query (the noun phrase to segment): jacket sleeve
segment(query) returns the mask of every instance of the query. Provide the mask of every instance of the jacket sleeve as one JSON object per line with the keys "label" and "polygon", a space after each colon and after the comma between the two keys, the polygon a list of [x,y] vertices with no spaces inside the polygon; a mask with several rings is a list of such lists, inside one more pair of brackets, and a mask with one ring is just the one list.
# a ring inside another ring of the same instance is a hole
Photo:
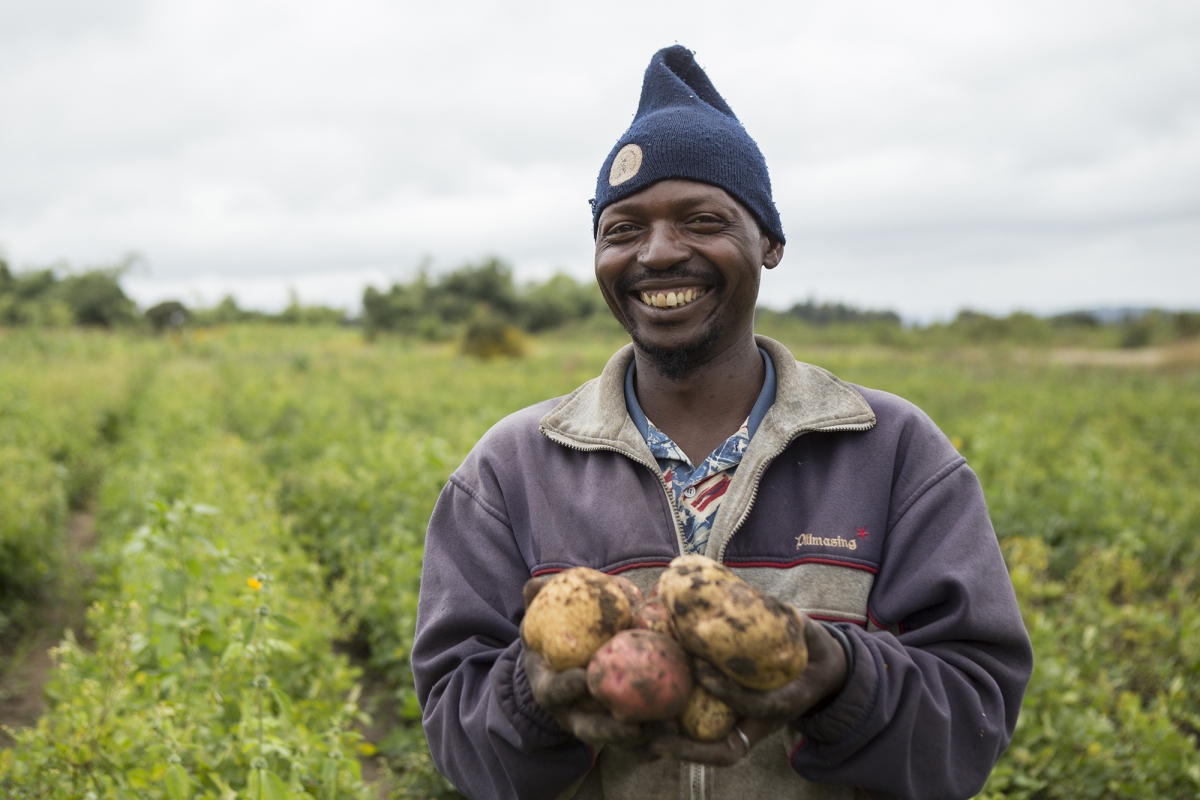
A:
{"label": "jacket sleeve", "polygon": [[892,510],[881,564],[867,610],[879,631],[870,632],[849,624],[842,626],[855,650],[855,668],[844,689],[830,705],[791,724],[801,741],[791,754],[792,767],[809,780],[859,786],[875,798],[968,798],[978,792],[1011,739],[1024,691],[1032,670],[1032,651],[976,476],[938,432],[941,465]]}
{"label": "jacket sleeve", "polygon": [[523,668],[519,623],[524,607],[521,589],[531,575],[504,512],[456,474],[442,491],[428,527],[412,659],[412,666],[428,744],[435,765],[461,792],[471,798],[553,798],[588,771],[593,761],[592,750],[563,730],[533,699]]}

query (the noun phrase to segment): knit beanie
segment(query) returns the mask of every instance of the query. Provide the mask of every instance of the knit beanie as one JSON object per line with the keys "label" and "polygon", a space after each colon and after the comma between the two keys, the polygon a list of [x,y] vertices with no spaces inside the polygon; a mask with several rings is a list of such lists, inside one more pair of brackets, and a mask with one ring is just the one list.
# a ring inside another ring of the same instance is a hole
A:
{"label": "knit beanie", "polygon": [[686,47],[677,45],[659,50],[646,69],[639,105],[632,124],[617,142],[600,169],[593,206],[593,235],[603,208],[664,179],[686,179],[710,184],[725,190],[752,213],[762,230],[781,242],[785,241],[778,212],[774,206],[767,167],[762,153]]}

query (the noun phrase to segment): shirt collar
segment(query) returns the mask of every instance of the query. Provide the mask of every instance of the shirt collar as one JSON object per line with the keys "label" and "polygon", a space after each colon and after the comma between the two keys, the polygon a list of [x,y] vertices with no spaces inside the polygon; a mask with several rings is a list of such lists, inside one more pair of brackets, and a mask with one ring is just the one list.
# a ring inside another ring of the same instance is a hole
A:
{"label": "shirt collar", "polygon": [[[758,351],[762,356],[765,369],[764,384],[746,422],[748,438],[752,438],[762,420],[774,403],[776,394],[776,375],[772,360],[765,350],[760,347]],[[635,360],[631,360],[625,374],[624,383],[624,397],[628,413],[643,438],[647,440],[649,433],[648,420],[641,408],[634,390]]]}

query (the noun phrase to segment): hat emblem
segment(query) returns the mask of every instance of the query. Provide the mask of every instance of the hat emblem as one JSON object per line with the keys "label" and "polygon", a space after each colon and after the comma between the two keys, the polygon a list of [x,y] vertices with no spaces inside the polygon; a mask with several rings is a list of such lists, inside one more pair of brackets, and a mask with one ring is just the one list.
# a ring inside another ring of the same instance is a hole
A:
{"label": "hat emblem", "polygon": [[631,179],[638,173],[643,161],[643,151],[637,144],[630,143],[621,148],[615,157],[610,170],[609,181],[610,186],[617,186]]}

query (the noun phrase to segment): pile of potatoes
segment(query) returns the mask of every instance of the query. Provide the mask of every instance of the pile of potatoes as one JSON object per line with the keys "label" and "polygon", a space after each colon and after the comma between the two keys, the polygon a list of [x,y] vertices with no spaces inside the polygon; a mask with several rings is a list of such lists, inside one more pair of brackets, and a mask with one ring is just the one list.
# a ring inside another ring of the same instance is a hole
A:
{"label": "pile of potatoes", "polygon": [[802,617],[791,607],[745,583],[726,567],[701,555],[677,557],[662,574],[647,599],[629,580],[583,567],[566,570],[548,581],[530,603],[522,627],[526,644],[543,656],[555,671],[586,666],[588,691],[622,721],[647,722],[677,719],[683,732],[697,741],[715,741],[727,736],[737,719],[732,709],[693,680],[693,658],[705,659],[743,687],[758,690],[775,689],[798,677],[808,663]]}

